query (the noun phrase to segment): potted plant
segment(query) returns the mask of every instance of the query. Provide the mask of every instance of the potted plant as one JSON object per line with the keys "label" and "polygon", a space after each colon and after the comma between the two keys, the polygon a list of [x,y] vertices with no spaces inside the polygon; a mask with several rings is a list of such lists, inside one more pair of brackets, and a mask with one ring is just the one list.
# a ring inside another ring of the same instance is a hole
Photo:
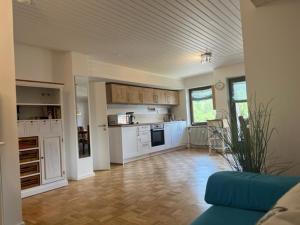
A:
{"label": "potted plant", "polygon": [[[270,104],[256,103],[256,99],[251,105],[250,103],[248,118],[244,118],[242,117],[236,118],[235,115],[230,115],[227,120],[229,126],[225,135],[220,133],[218,134],[220,139],[224,142],[227,147],[227,150],[218,153],[222,155],[229,164],[231,168],[237,171],[247,172],[279,174],[291,168],[290,163],[280,163],[278,159],[271,157],[272,153],[269,148],[269,142],[275,131],[275,128],[271,126],[271,119],[272,111]],[[272,163],[272,166],[267,166]],[[236,123],[238,119],[239,123]]]}

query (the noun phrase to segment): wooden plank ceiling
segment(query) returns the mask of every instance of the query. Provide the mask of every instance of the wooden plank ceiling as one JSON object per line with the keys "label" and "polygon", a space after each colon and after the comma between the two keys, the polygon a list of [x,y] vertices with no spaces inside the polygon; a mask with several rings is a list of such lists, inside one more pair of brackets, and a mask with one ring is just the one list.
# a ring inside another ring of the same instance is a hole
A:
{"label": "wooden plank ceiling", "polygon": [[[62,0],[32,0],[32,4],[22,4],[15,0],[14,2],[15,41],[60,50],[71,50],[89,54],[98,59],[107,62],[135,68],[174,78],[184,77],[206,72],[216,67],[235,63],[243,61],[243,52],[239,0],[124,0]],[[199,55],[206,51],[212,52],[214,61],[210,64],[201,65]]]}

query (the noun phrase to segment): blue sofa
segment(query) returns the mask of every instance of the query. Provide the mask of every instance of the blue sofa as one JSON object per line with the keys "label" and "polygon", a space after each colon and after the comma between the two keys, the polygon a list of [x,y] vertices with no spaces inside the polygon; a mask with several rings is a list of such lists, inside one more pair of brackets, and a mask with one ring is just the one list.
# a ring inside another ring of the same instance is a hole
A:
{"label": "blue sofa", "polygon": [[208,203],[213,205],[193,222],[191,225],[255,225],[258,220],[276,203],[279,198],[300,181],[300,177],[275,176],[255,174],[256,173],[237,172],[227,171],[225,172],[217,172],[209,177],[206,189],[205,200]]}

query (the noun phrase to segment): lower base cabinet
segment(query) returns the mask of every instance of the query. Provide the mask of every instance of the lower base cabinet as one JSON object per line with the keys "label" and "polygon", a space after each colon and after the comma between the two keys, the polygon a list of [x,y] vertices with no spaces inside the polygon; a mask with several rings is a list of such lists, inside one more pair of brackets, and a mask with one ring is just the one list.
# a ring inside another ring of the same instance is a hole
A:
{"label": "lower base cabinet", "polygon": [[151,140],[150,125],[125,126],[115,127],[110,127],[109,130],[110,152],[110,158],[112,163],[118,163],[122,164],[136,158],[149,155],[152,153],[158,152],[187,145],[187,128],[186,121],[177,121],[175,122],[164,123],[164,129],[165,143],[164,145],[152,147],[151,144]]}
{"label": "lower base cabinet", "polygon": [[64,179],[64,171],[62,167],[63,164],[62,159],[62,146],[61,137],[59,136],[51,136],[49,137],[43,137],[42,140],[42,151],[41,155],[42,161],[41,160],[42,168],[42,183],[45,184],[59,180]]}
{"label": "lower base cabinet", "polygon": [[[65,170],[63,140],[63,135],[61,121],[59,120],[45,120],[43,121],[34,121],[25,123],[26,127],[29,124],[29,128],[25,127],[25,131],[19,139],[19,150],[20,170],[21,192],[22,197],[26,197],[47,191],[67,185]],[[35,124],[39,125],[36,130]],[[22,124],[23,120],[18,122]],[[47,124],[53,125],[48,127]]]}

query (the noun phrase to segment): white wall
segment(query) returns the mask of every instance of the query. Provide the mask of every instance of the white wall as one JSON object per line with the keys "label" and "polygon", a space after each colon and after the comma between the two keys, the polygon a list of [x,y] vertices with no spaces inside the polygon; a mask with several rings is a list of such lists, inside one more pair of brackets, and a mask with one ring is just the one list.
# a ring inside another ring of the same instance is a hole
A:
{"label": "white wall", "polygon": [[152,73],[122,66],[102,62],[96,60],[92,58],[87,55],[72,52],[73,67],[73,71],[75,75],[86,76],[97,78],[102,78],[109,79],[122,82],[129,82],[142,85],[173,89],[183,89],[182,81],[179,79],[174,79],[168,78]]}
{"label": "white wall", "polygon": [[1,80],[0,85],[0,141],[4,141],[6,145],[0,146],[1,164],[1,173],[0,173],[2,181],[0,184],[1,195],[0,196],[1,203],[0,208],[0,220],[1,218],[0,224],[5,225],[13,225],[22,224],[21,199],[19,166],[17,136],[17,127],[16,98],[15,75],[14,48],[13,37],[13,26],[12,5],[12,1],[0,1],[0,76]]}
{"label": "white wall", "polygon": [[60,82],[63,80],[54,78],[54,59],[53,57],[54,51],[48,50],[49,49],[40,48],[19,43],[15,43],[15,51],[16,71],[16,75],[17,79],[34,80],[39,81],[56,82]]}
{"label": "white wall", "polygon": [[278,132],[271,141],[270,149],[275,151],[279,161],[289,162],[297,164],[288,174],[300,175],[300,140],[299,136],[300,132],[300,104],[299,106],[300,92],[299,86],[300,80],[300,68],[299,63],[300,41],[300,28],[299,24],[300,18],[300,1],[290,0],[279,0],[270,3],[262,7],[255,8],[250,1],[241,1],[242,18],[245,58],[246,75],[248,84],[248,92],[250,96],[256,94],[258,101],[267,103],[274,98],[272,105],[273,109],[273,121],[272,125],[276,128]]}
{"label": "white wall", "polygon": [[[107,111],[108,115],[111,115],[119,113],[134,112],[135,120],[133,121],[141,123],[154,122],[163,122],[164,118],[168,113],[168,106],[146,105],[126,105],[112,104],[114,105],[109,104],[107,107]],[[154,110],[149,110],[149,108],[154,109],[156,110],[152,111]]]}

